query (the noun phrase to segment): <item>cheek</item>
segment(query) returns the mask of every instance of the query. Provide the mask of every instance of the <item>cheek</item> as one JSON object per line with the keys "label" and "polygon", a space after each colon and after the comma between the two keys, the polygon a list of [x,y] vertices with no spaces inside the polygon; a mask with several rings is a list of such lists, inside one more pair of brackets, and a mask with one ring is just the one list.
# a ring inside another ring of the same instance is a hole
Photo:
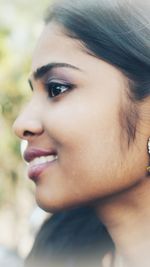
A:
{"label": "cheek", "polygon": [[[127,186],[131,182],[126,180],[126,173],[124,174],[123,170],[126,164],[123,160],[124,159],[120,149],[120,132],[119,123],[116,119],[116,113],[111,113],[112,119],[107,120],[111,115],[100,111],[98,116],[93,111],[79,105],[75,113],[74,108],[69,106],[53,110],[45,113],[45,125],[50,125],[47,128],[50,142],[54,141],[58,149],[59,157],[58,165],[56,171],[50,176],[48,172],[45,174],[41,183],[37,188],[37,194],[36,194],[38,203],[48,210],[55,210],[87,203],[119,191]],[[89,112],[87,116],[85,115]]]}
{"label": "cheek", "polygon": [[96,173],[96,168],[105,169],[107,165],[112,165],[111,161],[115,159],[113,156],[115,153],[115,158],[120,157],[120,129],[118,119],[117,110],[108,105],[100,103],[95,104],[95,100],[94,102],[88,100],[82,101],[79,98],[74,101],[65,101],[58,103],[50,109],[49,105],[45,108],[45,112],[43,116],[46,127],[47,133],[51,142],[51,138],[55,142],[61,158],[62,162],[67,171],[68,166],[71,164],[75,172],[82,167],[84,169],[89,171],[95,169]]}
{"label": "cheek", "polygon": [[109,176],[116,175],[117,166],[119,168],[118,160],[120,160],[120,151],[119,132],[119,128],[117,124],[110,125],[110,120],[104,120],[101,118],[101,123],[96,119],[94,114],[84,115],[88,112],[81,113],[78,108],[79,113],[70,113],[66,116],[64,115],[63,119],[59,120],[59,125],[58,129],[59,130],[55,129],[55,137],[60,148],[61,166],[63,172],[69,179],[70,189],[72,183],[72,188],[78,190],[82,189],[81,192],[85,192],[85,183],[91,188],[91,193],[94,193],[93,189],[96,188],[101,189],[96,185],[100,185],[102,181],[107,185]]}
{"label": "cheek", "polygon": [[[79,98],[74,101],[65,100],[54,105],[50,108],[49,104],[45,108],[45,112],[43,116],[50,142],[53,140],[57,146],[60,158],[60,178],[63,182],[67,181],[67,186],[68,190],[74,190],[78,195],[94,197],[94,193],[102,195],[109,191],[113,190],[112,188],[112,184],[114,180],[118,175],[121,164],[120,138],[120,129],[118,119],[117,107],[117,105],[110,105],[110,99],[107,104],[102,103],[88,100],[82,101]],[[87,187],[85,191],[85,183]]]}
{"label": "cheek", "polygon": [[[102,196],[111,192],[117,187],[116,180],[119,176],[121,169],[121,156],[119,148],[119,144],[117,142],[115,143],[113,138],[105,139],[103,138],[100,142],[99,138],[95,143],[95,137],[93,141],[92,135],[88,135],[83,138],[81,143],[74,147],[70,152],[71,157],[67,157],[67,164],[70,168],[68,169],[65,164],[66,163],[64,160],[64,172],[67,173],[67,178],[71,173],[71,181],[74,185],[74,189],[77,185],[77,191],[87,193],[88,191],[88,196],[93,197],[97,197]],[[115,158],[114,155],[114,150],[115,152]]]}
{"label": "cheek", "polygon": [[110,135],[116,136],[116,139],[119,135],[118,110],[118,98],[111,100],[107,94],[103,96],[104,100],[101,96],[92,94],[86,94],[86,89],[82,91],[76,91],[72,94],[63,97],[60,101],[51,103],[48,102],[46,106],[44,106],[42,117],[43,119],[43,123],[47,132],[47,134],[61,145],[67,146],[67,144],[76,142],[76,143],[80,142],[90,135],[90,139],[94,142],[102,142],[102,139],[105,143],[105,138],[109,138]]}

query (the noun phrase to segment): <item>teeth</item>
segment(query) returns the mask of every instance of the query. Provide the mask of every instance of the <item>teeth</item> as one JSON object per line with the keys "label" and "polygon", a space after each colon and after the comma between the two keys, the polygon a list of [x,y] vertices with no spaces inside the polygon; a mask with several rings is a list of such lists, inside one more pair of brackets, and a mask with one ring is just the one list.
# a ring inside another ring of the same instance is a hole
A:
{"label": "teeth", "polygon": [[52,155],[48,156],[44,156],[36,158],[32,161],[30,162],[30,166],[34,166],[39,164],[43,164],[49,162],[51,162],[57,159],[59,157],[56,155]]}

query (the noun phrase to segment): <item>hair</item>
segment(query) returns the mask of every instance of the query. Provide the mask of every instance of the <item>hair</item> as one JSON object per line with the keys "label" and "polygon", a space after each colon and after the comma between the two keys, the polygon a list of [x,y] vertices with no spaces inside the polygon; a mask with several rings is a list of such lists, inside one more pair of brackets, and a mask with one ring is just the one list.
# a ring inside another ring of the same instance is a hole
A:
{"label": "hair", "polygon": [[88,54],[103,60],[119,69],[127,78],[129,90],[126,92],[128,96],[125,109],[121,108],[119,115],[122,133],[126,133],[126,138],[128,146],[135,140],[137,123],[140,117],[138,112],[137,103],[145,99],[150,93],[150,25],[149,12],[147,12],[149,6],[142,4],[136,0],[85,0],[81,0],[71,1],[66,0],[62,1],[59,1],[53,4],[48,11],[46,18],[46,23],[55,22],[64,28],[66,34],[71,38],[78,39],[82,44]]}
{"label": "hair", "polygon": [[51,218],[46,221],[40,230],[35,241],[32,249],[28,257],[27,256],[25,267],[42,267],[40,266],[49,267],[70,267],[68,266],[77,267],[99,267],[99,265],[104,256],[108,252],[114,252],[114,245],[112,240],[103,224],[100,222],[93,209],[88,207],[80,207],[82,208],[77,208],[67,211],[60,212],[53,214]]}
{"label": "hair", "polygon": [[[121,126],[126,132],[128,145],[135,140],[137,123],[140,117],[137,106],[140,102],[145,100],[150,94],[150,32],[149,7],[136,0],[75,0],[73,1],[67,0],[54,3],[48,10],[46,18],[46,23],[55,22],[63,27],[65,35],[80,41],[85,52],[106,62],[114,66],[124,74],[128,82],[126,109],[121,108],[119,116]],[[35,266],[31,264],[38,261],[39,257],[43,260],[48,259],[50,267],[54,258],[64,258],[61,262],[61,266],[84,266],[85,256],[87,257],[89,265],[86,262],[85,266],[99,266],[100,261],[107,252],[114,249],[114,245],[106,229],[97,218],[94,212],[89,208],[83,207],[70,211],[54,214],[44,225],[38,235],[32,250],[27,261],[27,266]]]}

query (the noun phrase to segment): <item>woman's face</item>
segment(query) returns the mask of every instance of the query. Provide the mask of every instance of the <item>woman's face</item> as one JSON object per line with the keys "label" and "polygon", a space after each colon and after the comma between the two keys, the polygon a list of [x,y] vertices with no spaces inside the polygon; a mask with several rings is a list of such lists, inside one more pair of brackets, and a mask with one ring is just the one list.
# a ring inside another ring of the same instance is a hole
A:
{"label": "woman's face", "polygon": [[[147,161],[147,157],[145,151],[145,144],[143,145],[139,136],[136,140],[136,145],[132,144],[130,148],[127,148],[127,138],[124,133],[126,129],[121,129],[120,122],[120,117],[121,111],[125,105],[127,98],[125,93],[127,85],[126,79],[119,70],[97,58],[90,55],[84,51],[79,41],[70,38],[65,35],[59,26],[52,23],[46,26],[41,36],[35,51],[33,58],[32,74],[30,78],[33,89],[33,95],[31,100],[17,119],[14,125],[14,129],[19,137],[28,140],[28,148],[25,156],[26,160],[30,161],[29,168],[29,176],[35,181],[36,187],[36,198],[39,205],[46,210],[52,211],[76,206],[97,200],[131,186],[140,179],[144,172]],[[139,149],[142,151],[139,157]]]}

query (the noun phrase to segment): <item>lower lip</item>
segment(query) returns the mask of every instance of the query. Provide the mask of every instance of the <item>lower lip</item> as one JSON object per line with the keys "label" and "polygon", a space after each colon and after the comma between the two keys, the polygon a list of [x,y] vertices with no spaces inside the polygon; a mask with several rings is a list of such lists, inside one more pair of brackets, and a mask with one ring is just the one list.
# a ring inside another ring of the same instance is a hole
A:
{"label": "lower lip", "polygon": [[40,164],[38,164],[34,166],[29,166],[28,173],[29,178],[35,182],[37,182],[39,178],[43,171],[44,171],[49,167],[53,165],[56,160],[56,159],[51,162],[48,162]]}

